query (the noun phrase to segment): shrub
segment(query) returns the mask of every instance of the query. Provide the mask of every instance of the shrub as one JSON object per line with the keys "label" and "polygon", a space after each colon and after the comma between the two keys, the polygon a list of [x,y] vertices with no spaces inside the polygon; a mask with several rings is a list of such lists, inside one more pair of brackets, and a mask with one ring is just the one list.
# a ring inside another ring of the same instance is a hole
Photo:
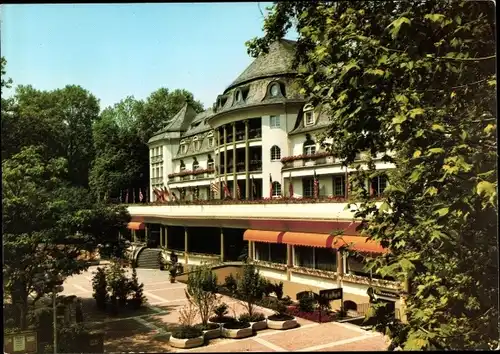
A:
{"label": "shrub", "polygon": [[187,305],[180,309],[179,314],[179,323],[183,326],[188,327],[192,327],[196,318],[198,312],[194,305],[190,300]]}
{"label": "shrub", "polygon": [[283,289],[284,285],[282,281],[281,281],[278,283],[273,284],[273,291],[275,294],[278,300],[282,300],[283,296]]}
{"label": "shrub", "polygon": [[254,265],[246,263],[243,267],[243,271],[241,276],[238,276],[238,282],[237,291],[239,295],[243,302],[248,314],[252,315],[254,310],[255,302],[260,299],[261,299],[263,294],[261,285],[262,283],[261,278],[258,271],[256,270]]}
{"label": "shrub", "polygon": [[111,302],[114,308],[112,309],[117,312],[119,308],[125,306],[127,302],[127,298],[129,293],[130,293],[129,282],[126,276],[125,270],[118,260],[114,259],[111,263],[110,267],[106,271],[107,290],[111,293]]}
{"label": "shrub", "polygon": [[228,309],[229,309],[227,304],[226,303],[222,303],[214,308],[213,312],[215,313],[216,317],[222,317],[228,314]]}
{"label": "shrub", "polygon": [[241,322],[257,322],[265,320],[265,318],[264,314],[260,313],[255,313],[251,315],[250,315],[247,313],[239,316],[238,320]]}
{"label": "shrub", "polygon": [[294,317],[287,314],[276,313],[278,314],[274,314],[268,317],[269,320],[274,321],[282,321],[293,320],[294,318]]}
{"label": "shrub", "polygon": [[207,323],[206,325],[200,324],[195,325],[194,327],[196,327],[202,330],[211,330],[220,328],[219,325],[220,324],[212,323]]}
{"label": "shrub", "polygon": [[287,306],[281,302],[278,302],[276,307],[275,309],[277,313],[278,314],[283,315],[281,314],[286,314],[287,310]]}
{"label": "shrub", "polygon": [[39,308],[36,308],[28,313],[28,324],[33,327],[37,329],[37,336],[39,342],[51,342],[53,339],[53,309],[50,307],[43,307]]}
{"label": "shrub", "polygon": [[299,307],[300,311],[305,312],[313,312],[315,309],[316,304],[316,300],[311,296],[305,296],[299,299]]}
{"label": "shrub", "polygon": [[208,323],[209,317],[216,307],[218,303],[217,290],[217,277],[208,266],[202,265],[188,275],[187,287],[186,291],[186,296],[191,303],[196,307],[201,318],[202,324],[205,325]]}
{"label": "shrub", "polygon": [[274,287],[273,283],[262,277],[260,279],[260,284],[262,295],[266,296],[267,297],[274,291]]}
{"label": "shrub", "polygon": [[237,288],[237,282],[232,273],[229,274],[229,275],[225,277],[225,286],[229,291],[233,293],[236,292]]}
{"label": "shrub", "polygon": [[107,290],[107,285],[106,274],[103,268],[98,267],[92,280],[93,294],[93,298],[95,299],[97,308],[101,310],[106,310],[106,304],[109,298]]}
{"label": "shrub", "polygon": [[291,296],[286,296],[281,299],[281,300],[284,305],[288,305],[287,306],[292,304],[293,302],[290,297]]}
{"label": "shrub", "polygon": [[202,329],[198,326],[193,326],[181,325],[171,331],[171,335],[176,338],[181,339],[186,339],[195,338],[203,335]]}
{"label": "shrub", "polygon": [[250,323],[246,322],[236,321],[232,321],[234,322],[229,322],[224,324],[223,327],[227,329],[241,329],[248,328],[251,326]]}
{"label": "shrub", "polygon": [[129,286],[129,290],[132,294],[132,299],[128,300],[130,304],[133,309],[137,309],[141,307],[147,300],[143,293],[143,289],[144,285],[143,283],[139,283],[137,275],[136,267],[132,267],[132,278],[129,283],[128,288]]}
{"label": "shrub", "polygon": [[77,299],[77,301],[75,309],[75,319],[76,323],[81,323],[84,321],[84,317],[82,305],[82,301],[81,299]]}
{"label": "shrub", "polygon": [[58,346],[58,352],[63,353],[78,353],[82,352],[82,347],[86,347],[88,345],[90,338],[90,330],[81,324],[77,324],[75,325],[65,326],[61,326],[58,330],[58,336],[57,340]]}

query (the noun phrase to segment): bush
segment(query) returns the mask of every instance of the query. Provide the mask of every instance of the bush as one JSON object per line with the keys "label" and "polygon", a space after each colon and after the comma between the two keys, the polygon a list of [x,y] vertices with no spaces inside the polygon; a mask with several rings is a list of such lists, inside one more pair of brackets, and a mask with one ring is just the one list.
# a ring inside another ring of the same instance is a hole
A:
{"label": "bush", "polygon": [[202,330],[212,330],[217,329],[219,328],[219,324],[213,323],[209,323],[205,324],[198,324],[194,326]]}
{"label": "bush", "polygon": [[106,274],[103,268],[98,267],[92,280],[93,296],[96,302],[97,308],[104,311],[106,308],[106,304],[109,299],[107,289],[107,285]]}
{"label": "bush", "polygon": [[319,311],[309,312],[305,312],[295,307],[293,307],[288,309],[288,313],[291,315],[312,321],[319,323],[331,322],[332,321],[336,319],[336,317],[327,312],[321,312],[321,316]]}
{"label": "bush", "polygon": [[278,300],[282,300],[283,296],[283,289],[284,285],[282,281],[278,282],[280,283],[275,283],[273,286],[273,291],[275,294]]}
{"label": "bush", "polygon": [[227,329],[241,329],[248,328],[251,326],[250,323],[246,322],[236,321],[232,321],[234,322],[229,322],[224,324],[223,327]]}
{"label": "bush", "polygon": [[58,328],[58,336],[57,340],[58,346],[58,352],[63,353],[80,353],[89,345],[90,337],[90,330],[85,327],[81,324],[65,326]]}
{"label": "bush", "polygon": [[228,305],[225,303],[223,303],[218,306],[216,306],[213,310],[213,314],[214,312],[217,318],[221,318],[228,314]]}
{"label": "bush", "polygon": [[281,301],[282,301],[283,304],[287,306],[292,305],[293,301],[291,300],[290,296],[287,296],[283,297]]}
{"label": "bush", "polygon": [[39,342],[49,342],[53,341],[53,309],[50,307],[43,307],[39,308],[36,308],[28,313],[28,324],[36,328],[37,332],[37,337]]}
{"label": "bush", "polygon": [[299,301],[299,307],[300,311],[305,312],[312,312],[315,310],[316,304],[316,300],[311,296],[303,296]]}
{"label": "bush", "polygon": [[259,273],[255,268],[254,264],[248,264],[248,263],[243,266],[243,271],[241,276],[238,276],[238,282],[237,291],[239,296],[243,302],[243,304],[250,315],[252,315],[256,301],[262,298],[263,293],[261,277]]}
{"label": "bush", "polygon": [[125,270],[118,260],[114,259],[109,267],[106,271],[107,290],[111,293],[111,301],[114,312],[119,310],[119,308],[126,306],[128,294],[130,293],[129,282],[126,276]]}
{"label": "bush", "polygon": [[277,314],[283,315],[281,314],[286,314],[287,310],[287,306],[281,302],[278,302],[275,311],[276,309]]}
{"label": "bush", "polygon": [[267,297],[273,292],[274,292],[274,284],[262,277],[260,279],[260,286],[262,294],[263,295]]}
{"label": "bush", "polygon": [[221,317],[215,316],[210,318],[209,320],[214,323],[227,323],[236,321],[237,320],[233,317],[224,315],[225,316],[219,316]]}
{"label": "bush", "polygon": [[229,274],[229,275],[225,277],[225,286],[229,291],[233,293],[236,292],[237,288],[237,282],[232,273]]}
{"label": "bush", "polygon": [[193,303],[196,307],[200,315],[202,323],[204,325],[208,323],[209,317],[216,307],[218,300],[216,292],[217,290],[217,277],[208,266],[202,265],[188,275],[188,278],[186,291],[186,295],[189,301]]}
{"label": "bush", "polygon": [[143,289],[144,285],[143,283],[139,283],[137,275],[137,272],[135,267],[133,267],[132,272],[132,278],[129,283],[128,288],[129,286],[129,290],[132,294],[132,299],[129,300],[129,303],[132,309],[137,309],[141,307],[147,300],[143,293]]}
{"label": "bush", "polygon": [[265,318],[264,314],[260,313],[255,313],[251,315],[250,315],[247,313],[239,316],[238,320],[241,322],[257,322],[265,320]]}
{"label": "bush", "polygon": [[268,319],[272,321],[284,321],[293,320],[294,318],[294,317],[287,314],[274,314],[268,317]]}
{"label": "bush", "polygon": [[186,339],[195,338],[203,335],[202,329],[198,326],[194,326],[182,325],[171,331],[171,335],[176,338],[181,339]]}

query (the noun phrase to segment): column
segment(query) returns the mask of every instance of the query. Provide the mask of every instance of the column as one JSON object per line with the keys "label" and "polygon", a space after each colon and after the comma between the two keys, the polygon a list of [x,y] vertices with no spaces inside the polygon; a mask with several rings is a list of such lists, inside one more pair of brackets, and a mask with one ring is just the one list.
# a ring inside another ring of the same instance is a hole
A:
{"label": "column", "polygon": [[233,144],[233,199],[237,199],[237,188],[236,163],[236,125],[234,121],[232,124]]}
{"label": "column", "polygon": [[343,253],[339,250],[336,251],[337,265],[337,286],[340,287],[341,287],[341,280],[343,276],[344,272],[343,262],[344,263],[343,257]]}
{"label": "column", "polygon": [[293,266],[293,252],[292,245],[287,245],[287,271],[286,269],[287,275],[287,280],[290,281],[291,279],[291,269]]}
{"label": "column", "polygon": [[185,247],[184,251],[185,263],[187,266],[188,262],[188,228],[186,227],[184,228],[185,232],[184,234],[185,242]]}
{"label": "column", "polygon": [[245,195],[246,201],[250,199],[250,188],[249,167],[249,122],[250,121],[246,120],[244,121],[245,125],[245,177],[246,181],[245,188]]}
{"label": "column", "polygon": [[164,235],[164,226],[160,224],[160,247],[163,248],[164,246],[163,233]]}
{"label": "column", "polygon": [[221,262],[224,262],[225,258],[224,251],[224,235],[223,228],[221,228],[220,231],[220,258]]}
{"label": "column", "polygon": [[218,128],[217,131],[217,145],[218,149],[217,160],[217,169],[218,183],[219,195],[221,195],[221,183],[220,183],[221,167],[222,162],[221,155],[221,146],[220,141],[221,135],[220,128]]}
{"label": "column", "polygon": [[132,230],[132,239],[134,243],[137,242],[136,231],[137,230]]}
{"label": "column", "polygon": [[254,256],[252,250],[253,252],[253,243],[252,241],[248,241],[248,256],[249,260],[254,260]]}
{"label": "column", "polygon": [[148,233],[149,233],[149,229],[148,224],[145,224],[144,235],[145,233],[145,242],[147,246],[149,236]]}
{"label": "column", "polygon": [[164,227],[164,246],[167,250],[168,248],[168,227],[166,224]]}
{"label": "column", "polygon": [[[226,127],[224,124],[223,129],[224,147],[224,181],[227,186],[227,134]],[[221,192],[222,194],[222,190],[221,188]],[[223,193],[222,196],[223,194],[225,198],[225,196]]]}

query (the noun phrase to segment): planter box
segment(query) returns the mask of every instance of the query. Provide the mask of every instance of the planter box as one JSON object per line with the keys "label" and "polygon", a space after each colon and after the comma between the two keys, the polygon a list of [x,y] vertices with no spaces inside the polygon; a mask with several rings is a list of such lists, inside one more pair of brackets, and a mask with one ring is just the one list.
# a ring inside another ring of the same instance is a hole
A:
{"label": "planter box", "polygon": [[250,322],[251,326],[251,328],[255,331],[266,329],[268,327],[266,319],[264,319],[264,320],[256,322]]}
{"label": "planter box", "polygon": [[267,324],[268,328],[272,329],[281,330],[285,330],[294,328],[298,326],[298,323],[295,318],[294,319],[282,321],[274,321],[269,319],[267,320]]}
{"label": "planter box", "polygon": [[203,333],[205,339],[213,339],[221,337],[222,333],[221,331],[221,327],[219,325],[219,328],[207,330],[204,330]]}
{"label": "planter box", "polygon": [[241,329],[231,329],[223,328],[222,326],[222,333],[223,337],[228,338],[233,338],[237,339],[241,338],[245,338],[253,335],[253,330],[251,326],[250,327]]}
{"label": "planter box", "polygon": [[175,348],[187,349],[202,346],[204,343],[204,336],[200,336],[195,338],[183,339],[176,338],[172,336],[170,336],[169,345]]}
{"label": "planter box", "polygon": [[305,160],[304,162],[304,166],[313,166],[315,165],[315,161],[313,160]]}

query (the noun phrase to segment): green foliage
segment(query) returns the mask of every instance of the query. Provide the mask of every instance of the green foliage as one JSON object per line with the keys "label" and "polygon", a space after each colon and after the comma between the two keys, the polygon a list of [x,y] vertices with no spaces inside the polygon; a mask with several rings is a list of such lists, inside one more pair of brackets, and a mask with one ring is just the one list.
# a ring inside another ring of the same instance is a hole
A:
{"label": "green foliage", "polygon": [[186,293],[187,299],[195,305],[200,315],[203,326],[207,324],[211,313],[212,313],[218,304],[217,289],[217,277],[208,265],[203,265],[198,267],[192,272],[188,274]]}
{"label": "green foliage", "polygon": [[97,308],[103,311],[106,309],[106,304],[109,298],[107,287],[108,287],[106,278],[106,274],[104,268],[98,267],[92,279],[93,297],[95,299]]}
{"label": "green foliage", "polygon": [[225,277],[225,286],[229,291],[233,293],[236,292],[237,288],[237,281],[235,277],[234,277],[232,273],[229,274],[229,275]]}
{"label": "green foliage", "polygon": [[277,299],[281,301],[283,298],[283,287],[284,285],[282,281],[281,281],[278,283],[273,284],[273,291],[275,294],[277,298]]}
{"label": "green foliage", "polygon": [[132,277],[130,281],[129,282],[129,290],[132,294],[132,298],[129,301],[133,309],[137,309],[141,307],[147,300],[143,293],[144,284],[143,283],[139,283],[136,267],[132,267]]}
{"label": "green foliage", "polygon": [[198,337],[203,335],[203,333],[202,329],[198,326],[186,326],[182,325],[175,328],[171,331],[171,335],[176,338],[179,339],[189,339]]}
{"label": "green foliage", "polygon": [[243,265],[242,271],[242,275],[238,274],[237,281],[238,285],[237,290],[239,298],[243,300],[246,309],[249,315],[253,315],[254,307],[257,300],[261,299],[263,295],[262,282],[261,277],[258,271],[253,264],[247,263]]}
{"label": "green foliage", "polygon": [[299,307],[300,311],[307,312],[312,312],[315,310],[317,303],[317,301],[311,296],[305,296],[299,299]]}
{"label": "green foliage", "polygon": [[238,319],[241,322],[255,322],[264,321],[265,319],[265,315],[261,313],[254,313],[251,315],[247,313],[246,313],[239,316]]}
{"label": "green foliage", "polygon": [[106,274],[107,290],[110,294],[109,298],[110,298],[112,309],[113,312],[117,313],[119,308],[123,308],[127,302],[127,297],[130,292],[129,282],[126,276],[126,272],[124,268],[118,260],[113,260],[110,265],[105,271]]}
{"label": "green foliage", "polygon": [[214,308],[213,311],[217,318],[222,318],[228,314],[228,306],[226,303],[222,303]]}
{"label": "green foliage", "polygon": [[[368,152],[366,172],[358,168],[352,175],[352,196],[357,203],[356,217],[364,220],[362,233],[390,249],[391,253],[369,260],[369,265],[377,274],[395,277],[404,284],[407,322],[395,325],[380,314],[374,317],[390,337],[406,349],[490,349],[498,346],[498,246],[496,237],[497,193],[495,122],[496,113],[495,22],[493,3],[464,1],[418,2],[404,0],[376,2],[276,2],[265,21],[265,37],[248,42],[250,54],[256,55],[267,50],[269,43],[282,37],[293,25],[299,34],[295,62],[299,75],[297,84],[304,96],[331,118],[326,135],[333,142],[328,146],[334,154],[352,164],[357,153]],[[397,168],[388,172],[389,186],[382,197],[382,211],[366,191],[366,181],[375,172],[372,157],[385,152],[384,160],[395,164]]]}
{"label": "green foliage", "polygon": [[274,284],[265,278],[261,276],[260,281],[260,285],[262,293],[265,296],[269,296],[274,290]]}

